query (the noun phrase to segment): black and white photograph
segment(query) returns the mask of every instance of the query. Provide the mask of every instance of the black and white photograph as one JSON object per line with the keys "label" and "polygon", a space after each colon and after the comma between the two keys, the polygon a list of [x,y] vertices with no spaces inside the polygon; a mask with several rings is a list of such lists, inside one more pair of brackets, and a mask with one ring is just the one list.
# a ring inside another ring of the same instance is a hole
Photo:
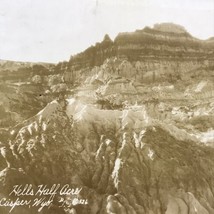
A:
{"label": "black and white photograph", "polygon": [[0,214],[214,214],[214,0],[0,0]]}

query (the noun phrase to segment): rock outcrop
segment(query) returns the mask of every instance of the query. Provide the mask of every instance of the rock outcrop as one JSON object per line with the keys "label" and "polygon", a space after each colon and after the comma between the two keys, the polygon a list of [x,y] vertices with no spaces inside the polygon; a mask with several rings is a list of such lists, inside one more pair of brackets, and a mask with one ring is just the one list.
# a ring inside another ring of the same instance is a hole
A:
{"label": "rock outcrop", "polygon": [[[156,120],[149,117],[144,107],[136,106],[123,111],[113,110],[101,110],[82,104],[74,99],[70,99],[65,111],[56,100],[50,104],[33,118],[27,121],[19,128],[14,129],[15,137],[10,143],[10,147],[19,165],[13,169],[14,173],[20,173],[17,169],[22,169],[26,179],[31,179],[31,183],[35,185],[42,183],[49,185],[56,183],[68,183],[74,186],[83,186],[82,197],[88,197],[88,205],[72,206],[79,213],[128,213],[152,213],[156,214],[160,213],[191,214],[196,213],[205,214],[214,212],[213,180],[214,150],[202,144],[198,144],[190,134],[184,132],[178,128],[172,128],[173,124],[170,125]],[[1,172],[1,179],[5,178],[5,173]],[[49,213],[45,209],[43,213]]]}
{"label": "rock outcrop", "polygon": [[160,65],[167,68],[171,63],[176,65],[176,63],[190,63],[194,67],[198,67],[202,64],[208,64],[213,66],[214,61],[213,42],[212,40],[203,41],[193,37],[182,27],[178,25],[165,23],[166,24],[159,24],[154,26],[154,28],[146,27],[141,30],[137,30],[131,33],[120,33],[112,42],[108,36],[101,43],[97,43],[96,45],[89,48],[83,52],[74,56],[72,56],[68,63],[67,70],[77,70],[89,67],[100,66],[108,57],[115,57],[133,62],[142,61],[144,64],[146,72],[153,69],[151,66],[160,68]]}

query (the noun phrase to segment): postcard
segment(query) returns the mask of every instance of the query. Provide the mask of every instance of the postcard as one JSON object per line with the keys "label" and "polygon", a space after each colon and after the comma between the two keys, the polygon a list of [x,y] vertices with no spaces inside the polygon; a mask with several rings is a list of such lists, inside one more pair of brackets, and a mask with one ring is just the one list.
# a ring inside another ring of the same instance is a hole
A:
{"label": "postcard", "polygon": [[0,175],[0,214],[214,214],[214,208],[214,0],[94,0],[0,0]]}

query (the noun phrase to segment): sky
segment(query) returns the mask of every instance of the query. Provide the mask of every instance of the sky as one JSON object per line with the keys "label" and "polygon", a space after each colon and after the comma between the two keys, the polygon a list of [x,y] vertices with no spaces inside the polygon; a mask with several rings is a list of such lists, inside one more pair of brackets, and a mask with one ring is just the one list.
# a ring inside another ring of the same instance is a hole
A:
{"label": "sky", "polygon": [[214,0],[0,0],[0,59],[37,62],[51,62],[56,63],[60,61],[69,60],[70,56],[79,53],[97,42],[101,42],[105,34],[108,34],[113,40],[119,32],[131,32],[137,29],[142,29],[146,26],[152,27],[155,23],[170,22],[184,26],[190,34],[200,39],[206,39],[214,36]]}

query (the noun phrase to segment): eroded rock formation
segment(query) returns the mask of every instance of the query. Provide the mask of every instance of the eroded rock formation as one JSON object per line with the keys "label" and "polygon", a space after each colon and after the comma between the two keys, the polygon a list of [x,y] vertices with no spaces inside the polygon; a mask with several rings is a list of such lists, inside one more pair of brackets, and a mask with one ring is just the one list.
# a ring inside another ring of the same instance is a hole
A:
{"label": "eroded rock formation", "polygon": [[[6,78],[8,82],[0,84],[2,101],[2,107],[0,113],[2,124],[0,150],[0,197],[6,197],[15,184],[32,184],[32,188],[36,188],[40,184],[44,184],[50,187],[54,184],[68,185],[82,188],[78,198],[87,198],[87,204],[81,205],[72,205],[69,209],[65,206],[61,207],[57,196],[50,207],[42,209],[41,214],[76,214],[126,214],[214,214],[214,142],[213,131],[214,127],[213,66],[214,59],[213,50],[213,39],[202,41],[191,36],[183,27],[172,24],[166,23],[155,25],[153,29],[148,27],[131,33],[120,33],[113,42],[107,34],[103,41],[74,56],[67,62],[62,62],[55,65],[43,65],[31,66],[20,69],[18,73],[10,72]],[[16,214],[28,214],[29,207],[22,207],[13,211]],[[0,207],[0,212],[4,214],[8,212],[9,208]],[[34,207],[30,212],[37,214],[39,209]],[[69,201],[69,197],[63,196],[63,200]],[[8,68],[12,65],[4,64]],[[12,66],[17,69],[17,64]],[[20,77],[21,81],[15,81]]]}

